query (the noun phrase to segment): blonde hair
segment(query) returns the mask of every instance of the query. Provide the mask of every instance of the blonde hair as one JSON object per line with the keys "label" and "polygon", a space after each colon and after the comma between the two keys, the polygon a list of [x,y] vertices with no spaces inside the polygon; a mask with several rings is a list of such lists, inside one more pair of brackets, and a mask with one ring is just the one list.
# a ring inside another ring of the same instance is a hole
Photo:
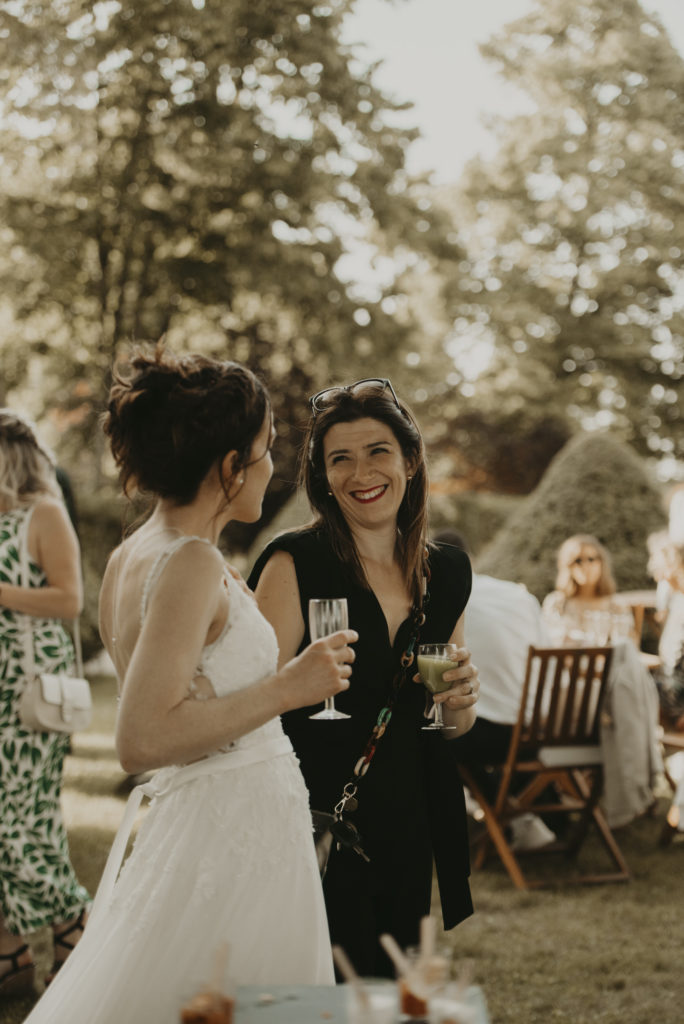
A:
{"label": "blonde hair", "polygon": [[594,535],[572,535],[559,548],[557,556],[557,566],[556,589],[564,594],[568,598],[575,596],[578,590],[578,586],[572,574],[572,567],[574,562],[581,553],[582,547],[593,547],[597,552],[601,560],[602,571],[596,585],[596,596],[605,596],[614,594],[617,590],[613,576],[611,559],[608,551]]}
{"label": "blonde hair", "polygon": [[43,495],[62,496],[56,476],[54,455],[39,441],[32,423],[5,407],[0,412],[0,503],[7,509],[29,506]]}

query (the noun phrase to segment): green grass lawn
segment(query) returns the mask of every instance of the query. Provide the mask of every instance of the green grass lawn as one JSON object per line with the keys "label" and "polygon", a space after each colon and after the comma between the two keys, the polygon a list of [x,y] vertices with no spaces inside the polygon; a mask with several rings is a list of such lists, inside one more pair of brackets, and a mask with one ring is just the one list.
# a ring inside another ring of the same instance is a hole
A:
{"label": "green grass lawn", "polygon": [[[472,883],[476,914],[447,936],[458,958],[473,960],[474,980],[484,989],[492,1024],[682,1024],[684,1020],[684,971],[681,958],[684,945],[684,836],[665,849],[657,845],[667,801],[663,799],[656,815],[640,819],[616,833],[634,878],[627,884],[561,888],[523,893],[516,891],[501,868],[495,863],[473,876]],[[114,754],[112,739],[116,696],[110,679],[94,681],[95,715],[91,730],[74,738],[73,753],[66,761],[63,800],[73,861],[80,879],[94,892],[127,797],[126,779]],[[1,1024],[21,1024],[32,1005],[32,1000],[7,1000],[0,1008]],[[46,969],[50,960],[49,936],[40,934],[32,940],[42,969]],[[581,854],[584,862],[600,861],[599,847],[589,840]],[[563,863],[551,860],[546,870],[563,874]]]}

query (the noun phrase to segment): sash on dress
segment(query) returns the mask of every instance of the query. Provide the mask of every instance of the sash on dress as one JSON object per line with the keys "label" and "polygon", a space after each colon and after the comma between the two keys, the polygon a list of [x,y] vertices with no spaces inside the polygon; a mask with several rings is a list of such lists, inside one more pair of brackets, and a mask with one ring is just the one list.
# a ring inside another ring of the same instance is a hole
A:
{"label": "sash on dress", "polygon": [[130,793],[122,820],[111,848],[88,918],[89,925],[104,912],[110,903],[136,816],[144,797],[161,798],[202,776],[220,774],[227,771],[248,766],[293,752],[291,741],[287,736],[283,735],[248,747],[236,749],[182,766],[168,766],[157,771],[152,779],[135,787]]}

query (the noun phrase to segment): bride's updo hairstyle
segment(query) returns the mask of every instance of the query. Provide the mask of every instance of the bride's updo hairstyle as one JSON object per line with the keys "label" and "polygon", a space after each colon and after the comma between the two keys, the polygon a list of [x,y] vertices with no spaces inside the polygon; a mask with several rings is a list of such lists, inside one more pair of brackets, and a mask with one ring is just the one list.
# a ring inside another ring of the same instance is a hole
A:
{"label": "bride's updo hairstyle", "polygon": [[[218,467],[227,453],[235,449],[237,456],[233,468],[233,478],[247,466],[252,445],[270,412],[270,402],[264,386],[250,370],[233,361],[222,361],[196,354],[173,355],[159,343],[154,349],[136,348],[125,368],[115,371],[103,424],[119,473],[124,492],[129,496],[132,488],[185,505],[193,501],[202,482],[214,466]],[[227,498],[231,481],[220,479]]]}

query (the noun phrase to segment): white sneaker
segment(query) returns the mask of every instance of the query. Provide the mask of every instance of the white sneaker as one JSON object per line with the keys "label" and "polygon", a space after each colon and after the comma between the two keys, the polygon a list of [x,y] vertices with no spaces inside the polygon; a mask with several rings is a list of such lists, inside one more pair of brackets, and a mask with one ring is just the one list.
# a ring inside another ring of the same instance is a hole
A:
{"label": "white sneaker", "polygon": [[526,851],[537,849],[547,845],[557,839],[556,835],[546,825],[540,817],[532,813],[525,813],[513,819],[510,824],[512,838],[511,845],[513,850]]}
{"label": "white sneaker", "polygon": [[467,814],[475,820],[480,821],[484,819],[484,813],[479,803],[472,795],[467,787],[464,787],[465,804]]}

